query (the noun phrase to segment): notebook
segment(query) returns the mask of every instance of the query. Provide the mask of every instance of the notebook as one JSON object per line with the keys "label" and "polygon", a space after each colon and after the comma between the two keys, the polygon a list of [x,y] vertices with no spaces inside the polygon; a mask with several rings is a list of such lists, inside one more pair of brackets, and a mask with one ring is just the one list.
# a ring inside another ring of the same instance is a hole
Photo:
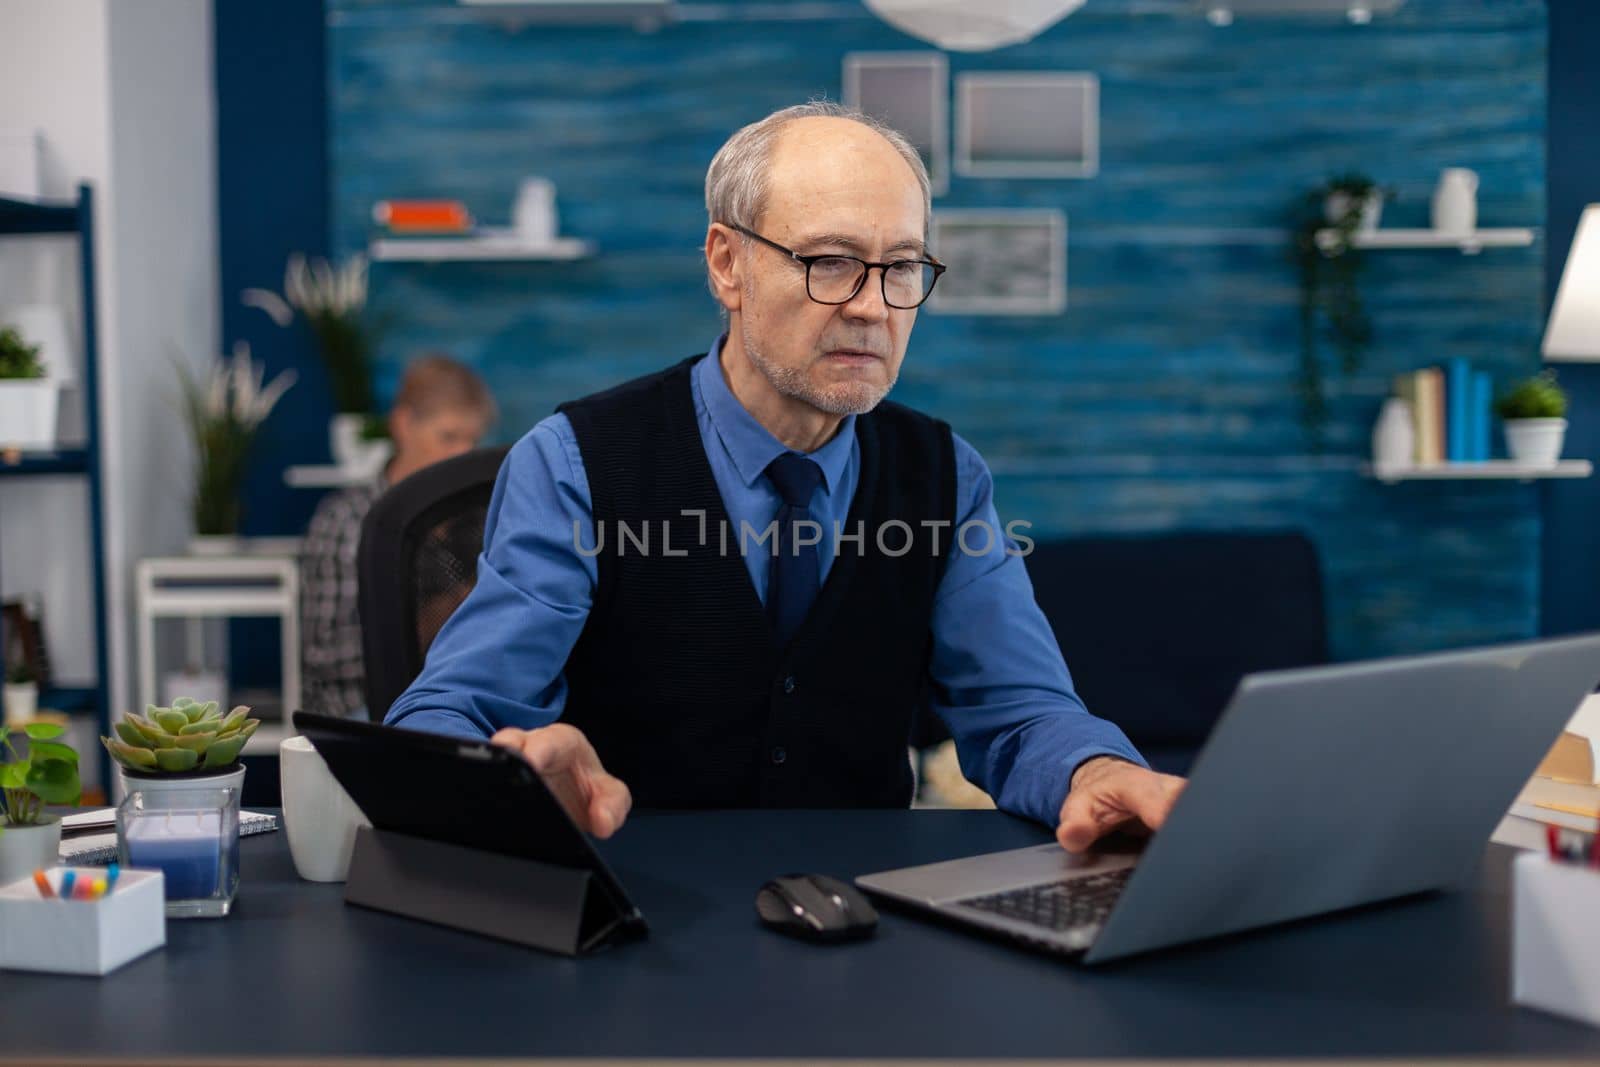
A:
{"label": "notebook", "polygon": [[[109,863],[117,859],[117,835],[115,831],[115,808],[107,808],[75,813],[63,817],[63,837],[59,853],[60,860],[67,863],[86,865]],[[279,827],[278,817],[270,814],[243,810],[240,816],[240,835],[245,836],[274,831]],[[110,827],[109,832],[89,832],[103,827]]]}

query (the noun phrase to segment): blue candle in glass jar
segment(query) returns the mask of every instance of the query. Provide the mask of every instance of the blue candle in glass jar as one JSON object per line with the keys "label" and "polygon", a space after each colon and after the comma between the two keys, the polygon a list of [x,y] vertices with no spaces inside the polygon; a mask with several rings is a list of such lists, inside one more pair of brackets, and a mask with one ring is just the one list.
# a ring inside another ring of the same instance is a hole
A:
{"label": "blue candle in glass jar", "polygon": [[162,869],[165,880],[165,894],[168,901],[209,898],[218,892],[222,853],[220,812],[211,811],[183,811],[171,812],[149,811],[132,820],[125,832],[125,846],[130,867]]}

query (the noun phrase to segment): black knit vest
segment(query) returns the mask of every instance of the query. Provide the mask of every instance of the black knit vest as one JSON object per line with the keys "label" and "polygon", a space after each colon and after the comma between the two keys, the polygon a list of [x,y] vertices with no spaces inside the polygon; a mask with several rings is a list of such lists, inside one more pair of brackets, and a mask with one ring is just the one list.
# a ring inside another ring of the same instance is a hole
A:
{"label": "black knit vest", "polygon": [[[929,666],[933,599],[954,537],[954,465],[951,432],[943,423],[887,401],[855,421],[860,451],[860,478],[843,533],[864,532],[859,545],[844,540],[810,613],[787,650],[778,648],[739,551],[740,531],[731,525],[702,444],[690,389],[693,360],[561,407],[573,426],[591,491],[597,539],[598,588],[587,623],[566,665],[569,693],[562,719],[585,732],[607,769],[627,783],[639,808],[797,807],[906,807],[913,792],[906,745]],[[748,550],[772,553],[769,540]],[[819,551],[833,543],[828,530]]]}

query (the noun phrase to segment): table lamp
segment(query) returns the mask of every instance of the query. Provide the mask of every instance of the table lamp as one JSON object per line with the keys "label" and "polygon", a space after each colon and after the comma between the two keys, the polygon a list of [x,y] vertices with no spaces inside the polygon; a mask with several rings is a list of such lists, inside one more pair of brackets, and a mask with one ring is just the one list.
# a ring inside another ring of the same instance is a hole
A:
{"label": "table lamp", "polygon": [[1561,278],[1543,342],[1542,351],[1546,361],[1600,361],[1600,203],[1588,205],[1583,212]]}

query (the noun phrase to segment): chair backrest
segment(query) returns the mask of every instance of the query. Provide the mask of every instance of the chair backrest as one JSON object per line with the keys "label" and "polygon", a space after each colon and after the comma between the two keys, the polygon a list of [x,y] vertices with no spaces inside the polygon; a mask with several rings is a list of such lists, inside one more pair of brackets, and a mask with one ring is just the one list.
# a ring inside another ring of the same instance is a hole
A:
{"label": "chair backrest", "polygon": [[420,470],[389,488],[372,506],[362,526],[357,565],[367,708],[372,720],[380,722],[391,705],[420,672],[429,646],[446,621],[475,585],[486,513],[506,447],[479,449]]}
{"label": "chair backrest", "polygon": [[1118,724],[1141,749],[1193,750],[1205,740],[1242,676],[1253,671],[1326,663],[1328,657],[1323,586],[1316,549],[1303,533],[1184,532],[1141,537],[1100,537],[1038,543],[1026,561],[1037,599],[1055,634],[1080,694],[1091,711]]}

